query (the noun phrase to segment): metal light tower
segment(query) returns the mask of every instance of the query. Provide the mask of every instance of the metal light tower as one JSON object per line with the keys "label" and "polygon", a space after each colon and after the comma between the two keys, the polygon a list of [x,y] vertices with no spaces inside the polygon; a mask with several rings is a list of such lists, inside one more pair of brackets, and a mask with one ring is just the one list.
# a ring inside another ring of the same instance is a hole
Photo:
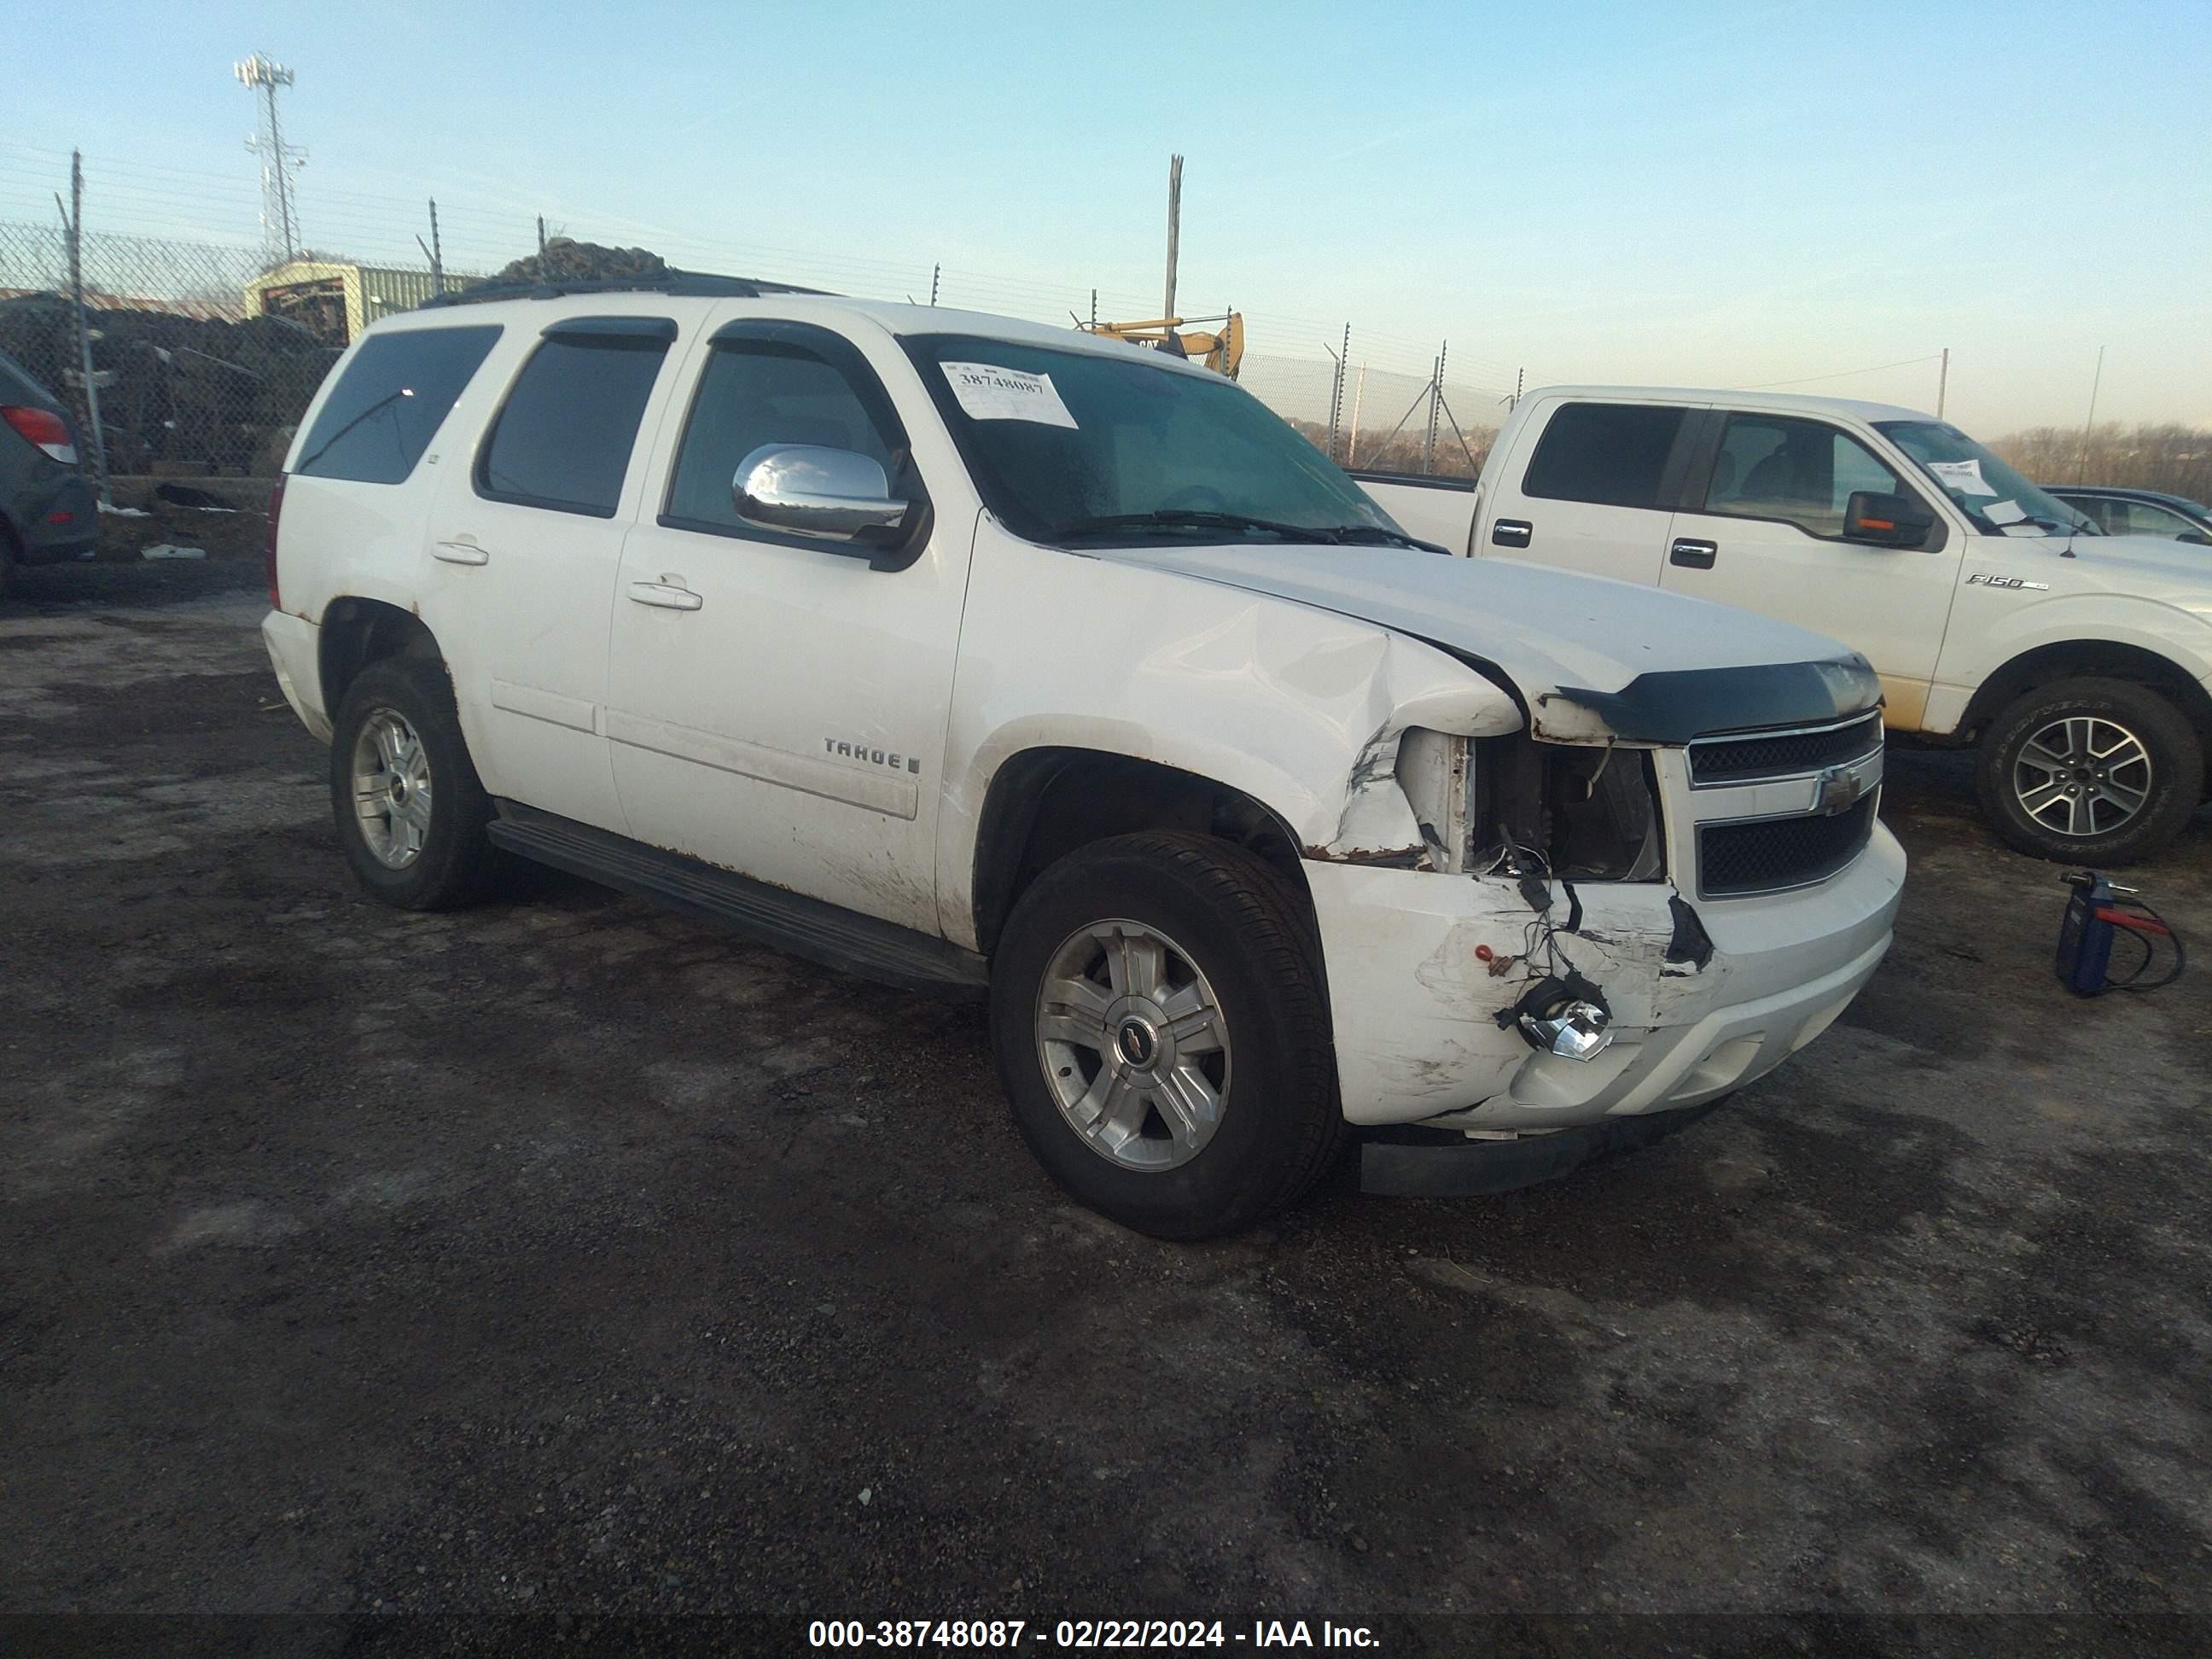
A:
{"label": "metal light tower", "polygon": [[261,156],[262,221],[269,252],[289,260],[297,256],[299,238],[290,170],[306,161],[306,149],[287,144],[282,137],[276,96],[278,88],[294,84],[295,71],[258,52],[234,65],[234,75],[240,83],[260,94],[263,101],[262,131],[246,141],[247,148]]}

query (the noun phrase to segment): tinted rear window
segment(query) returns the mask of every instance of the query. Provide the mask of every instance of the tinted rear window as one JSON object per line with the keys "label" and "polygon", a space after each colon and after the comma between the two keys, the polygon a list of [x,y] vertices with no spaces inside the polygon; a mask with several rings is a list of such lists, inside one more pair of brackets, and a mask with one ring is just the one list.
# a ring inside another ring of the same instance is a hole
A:
{"label": "tinted rear window", "polygon": [[666,350],[666,340],[617,335],[548,337],[519,376],[483,451],[477,481],[480,492],[495,499],[604,517],[614,515],[641,419]]}
{"label": "tinted rear window", "polygon": [[502,331],[497,325],[411,330],[370,336],[351,359],[316,417],[293,471],[297,474],[384,483],[404,482],[428,447],[444,418]]}
{"label": "tinted rear window", "polygon": [[1651,406],[1569,404],[1553,416],[1537,448],[1522,487],[1528,496],[1641,507],[1657,507],[1667,461],[1686,412],[1680,409]]}

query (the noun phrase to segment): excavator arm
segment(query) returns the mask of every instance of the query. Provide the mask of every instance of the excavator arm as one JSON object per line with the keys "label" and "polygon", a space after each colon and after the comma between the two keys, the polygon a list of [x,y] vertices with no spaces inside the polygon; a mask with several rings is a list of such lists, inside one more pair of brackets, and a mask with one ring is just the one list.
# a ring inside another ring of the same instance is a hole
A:
{"label": "excavator arm", "polygon": [[[1191,319],[1170,318],[1122,323],[1102,322],[1086,325],[1088,331],[1163,350],[1174,356],[1202,362],[1204,366],[1234,380],[1243,355],[1244,337],[1241,313],[1231,313],[1223,318]],[[1180,332],[1187,321],[1219,322],[1218,331]]]}

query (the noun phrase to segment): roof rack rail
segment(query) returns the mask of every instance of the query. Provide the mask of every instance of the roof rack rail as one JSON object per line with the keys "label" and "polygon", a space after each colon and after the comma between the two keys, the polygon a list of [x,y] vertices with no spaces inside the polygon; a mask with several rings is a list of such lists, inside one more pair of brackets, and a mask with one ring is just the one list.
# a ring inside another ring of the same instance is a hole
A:
{"label": "roof rack rail", "polygon": [[422,309],[514,299],[549,299],[577,295],[652,292],[682,297],[756,298],[775,294],[822,295],[828,291],[764,280],[683,271],[670,267],[658,276],[483,283],[437,295],[423,302]]}

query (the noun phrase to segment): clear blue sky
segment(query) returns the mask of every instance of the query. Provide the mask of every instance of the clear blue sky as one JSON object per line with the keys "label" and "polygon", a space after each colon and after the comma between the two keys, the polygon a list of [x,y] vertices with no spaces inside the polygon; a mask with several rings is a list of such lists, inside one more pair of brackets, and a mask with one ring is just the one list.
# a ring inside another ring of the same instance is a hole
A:
{"label": "clear blue sky", "polygon": [[47,217],[72,144],[87,153],[90,227],[245,241],[254,237],[253,105],[229,66],[258,48],[295,68],[287,134],[311,149],[299,193],[308,240],[369,258],[410,249],[422,198],[439,198],[451,264],[490,266],[529,249],[536,212],[580,238],[646,245],[684,262],[887,295],[921,289],[941,262],[946,301],[1054,317],[1100,288],[1105,313],[1153,315],[1159,300],[1166,156],[1185,154],[1182,307],[1243,308],[1255,354],[1317,359],[1349,320],[1355,361],[1419,371],[1443,337],[1467,404],[1512,378],[1749,385],[1832,375],[1803,388],[1933,405],[1936,364],[1837,374],[1952,349],[1949,414],[1972,430],[2080,420],[2098,346],[2107,345],[2100,416],[2212,421],[2212,0],[2100,0],[2100,3],[1383,4],[801,5],[433,5],[88,4],[13,15],[0,218]]}

